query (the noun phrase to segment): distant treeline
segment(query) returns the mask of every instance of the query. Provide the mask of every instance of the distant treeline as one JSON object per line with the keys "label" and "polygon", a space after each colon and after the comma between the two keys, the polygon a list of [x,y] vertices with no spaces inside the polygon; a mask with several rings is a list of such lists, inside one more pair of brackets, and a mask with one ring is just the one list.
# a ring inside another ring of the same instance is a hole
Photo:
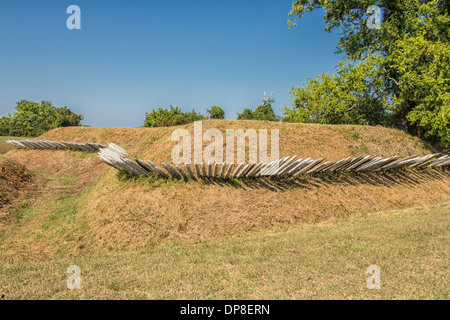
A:
{"label": "distant treeline", "polygon": [[[167,127],[185,124],[204,119],[225,119],[225,111],[220,106],[214,105],[209,109],[207,109],[207,114],[203,115],[193,110],[190,112],[182,112],[179,107],[170,106],[170,109],[159,108],[149,113],[146,113],[144,127]],[[273,99],[268,98],[263,100],[263,103],[254,110],[254,111],[248,108],[244,109],[242,113],[238,113],[238,120],[253,120],[276,121],[282,120],[281,118],[276,116],[272,108]]]}
{"label": "distant treeline", "polygon": [[42,101],[40,104],[38,103],[25,100],[22,100],[17,103],[16,110],[13,115],[3,116],[0,117],[0,135],[5,136],[39,136],[47,131],[58,127],[71,126],[79,126],[83,117],[80,115],[73,113],[69,108],[65,107],[55,108],[50,101]]}

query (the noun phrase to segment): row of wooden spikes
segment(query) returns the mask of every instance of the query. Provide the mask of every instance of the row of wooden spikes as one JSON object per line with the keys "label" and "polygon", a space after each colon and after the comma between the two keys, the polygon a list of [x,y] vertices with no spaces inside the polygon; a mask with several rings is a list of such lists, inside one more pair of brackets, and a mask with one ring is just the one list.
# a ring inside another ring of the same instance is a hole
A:
{"label": "row of wooden spikes", "polygon": [[62,142],[43,140],[22,140],[20,141],[14,140],[5,141],[17,148],[22,149],[31,149],[54,150],[60,150],[67,149],[79,151],[98,152],[100,149],[108,147],[105,145],[89,142],[83,143],[79,143],[60,141]]}
{"label": "row of wooden spikes", "polygon": [[335,162],[331,161],[325,162],[325,158],[313,159],[309,158],[303,159],[296,156],[288,157],[268,163],[244,164],[237,165],[224,163],[220,164],[216,162],[200,163],[194,162],[193,167],[189,164],[184,164],[185,170],[179,165],[173,165],[169,163],[162,163],[163,170],[151,161],[140,160],[138,159],[133,160],[116,155],[112,152],[103,152],[108,149],[103,149],[99,155],[100,159],[115,168],[139,175],[145,175],[153,173],[166,177],[172,177],[180,179],[214,179],[221,178],[225,179],[242,178],[254,178],[271,176],[274,177],[296,177],[302,174],[312,174],[322,172],[336,172],[345,171],[362,172],[378,170],[389,170],[407,167],[412,168],[437,167],[450,166],[450,156],[435,154],[422,157],[412,157],[404,159],[400,159],[400,157],[391,157],[387,158],[368,156],[346,158]]}

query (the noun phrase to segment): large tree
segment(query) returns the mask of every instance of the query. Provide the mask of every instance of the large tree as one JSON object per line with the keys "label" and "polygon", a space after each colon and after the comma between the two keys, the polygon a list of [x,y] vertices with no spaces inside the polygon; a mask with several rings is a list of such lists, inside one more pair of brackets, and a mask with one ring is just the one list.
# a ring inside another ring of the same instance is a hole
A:
{"label": "large tree", "polygon": [[[345,62],[340,64],[333,76],[323,75],[314,80],[309,80],[305,86],[293,88],[293,108],[285,108],[286,120],[328,123],[353,123],[390,124],[449,146],[450,138],[450,2],[443,0],[426,1],[422,0],[351,1],[345,0],[297,0],[293,4],[289,22],[292,28],[305,13],[318,9],[323,9],[327,32],[336,29],[341,33],[337,52],[343,54]],[[368,17],[367,10],[372,4],[382,9],[380,29],[372,29],[366,24]]]}
{"label": "large tree", "polygon": [[23,136],[39,136],[47,131],[58,127],[71,126],[79,126],[83,117],[80,115],[73,113],[69,108],[65,107],[55,108],[50,101],[42,101],[40,104],[38,103],[25,100],[22,100],[17,103],[16,110],[13,115],[4,116],[0,117],[0,135]]}

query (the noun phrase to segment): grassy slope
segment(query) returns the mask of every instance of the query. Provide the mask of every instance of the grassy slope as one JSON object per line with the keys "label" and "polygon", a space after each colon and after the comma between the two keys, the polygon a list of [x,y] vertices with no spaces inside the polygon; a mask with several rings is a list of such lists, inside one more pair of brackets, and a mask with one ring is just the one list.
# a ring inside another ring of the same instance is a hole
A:
{"label": "grassy slope", "polygon": [[6,158],[0,154],[0,219],[3,219],[7,217],[9,212],[8,206],[14,205],[14,202],[18,201],[26,195],[34,185],[34,175],[23,166],[16,162]]}
{"label": "grassy slope", "polygon": [[[125,248],[134,249],[168,243],[190,244],[218,237],[257,233],[263,230],[278,230],[307,222],[316,222],[335,218],[415,206],[424,206],[450,200],[450,176],[444,172],[400,173],[387,175],[326,177],[302,180],[289,184],[258,183],[212,184],[189,182],[118,181],[115,170],[99,162],[95,154],[61,151],[31,151],[13,150],[6,155],[23,164],[42,178],[42,191],[30,207],[22,211],[19,221],[13,226],[0,226],[4,241],[0,244],[2,260],[45,260],[59,255],[74,256]],[[429,154],[433,151],[418,139],[409,136],[400,131],[378,127],[360,126],[331,126],[288,124],[248,121],[207,121],[203,128],[280,128],[280,156],[295,155],[327,158],[334,160],[354,155],[372,154],[382,156],[397,155],[404,156]],[[42,138],[52,140],[107,142],[114,142],[126,148],[131,154],[158,162],[170,160],[171,150],[176,143],[169,140],[174,128],[60,128],[47,133]],[[193,125],[180,126],[192,131]]]}
{"label": "grassy slope", "polygon": [[[364,155],[368,153],[380,156],[391,156],[395,155],[404,156],[428,154],[432,150],[419,139],[410,136],[401,131],[382,127],[333,125],[295,124],[278,123],[259,121],[251,121],[209,120],[203,122],[203,129],[216,128],[225,133],[225,129],[280,129],[280,157],[291,155],[299,155],[303,157],[325,157],[331,160],[341,159],[351,155],[355,156]],[[164,128],[88,128],[84,127],[72,128],[59,128],[44,134],[41,138],[51,140],[64,140],[78,142],[88,141],[102,143],[113,142],[123,147],[133,156],[152,159],[157,162],[164,161],[170,161],[172,148],[177,144],[171,141],[171,135],[174,130],[180,128],[189,130],[193,138],[193,123],[183,126]],[[210,143],[203,141],[204,147]]]}
{"label": "grassy slope", "polygon": [[[367,216],[355,215],[346,219],[311,225],[299,225],[284,231],[270,232],[259,232],[250,236],[237,236],[227,239],[216,239],[193,245],[167,244],[163,246],[127,251],[122,250],[73,258],[66,257],[40,263],[7,263],[0,266],[0,294],[5,299],[125,299],[337,299],[450,299],[448,290],[449,268],[450,222],[448,218],[450,202],[429,208],[396,210]],[[74,264],[79,265],[82,273],[82,289],[71,291],[66,288],[67,267]],[[366,269],[374,263],[381,268],[381,290],[368,290],[366,286]]]}

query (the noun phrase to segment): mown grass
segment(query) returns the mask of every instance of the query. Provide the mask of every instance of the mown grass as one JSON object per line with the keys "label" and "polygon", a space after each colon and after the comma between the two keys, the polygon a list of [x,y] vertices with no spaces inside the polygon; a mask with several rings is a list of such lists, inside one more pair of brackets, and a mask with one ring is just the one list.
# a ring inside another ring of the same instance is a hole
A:
{"label": "mown grass", "polygon": [[[272,232],[266,231],[250,236],[213,240],[192,245],[172,243],[161,246],[130,251],[112,251],[106,254],[93,254],[72,258],[61,256],[50,261],[35,263],[6,263],[0,265],[0,297],[6,299],[272,299],[449,299],[450,202],[430,208],[410,209],[387,212],[364,216],[352,216],[345,220],[339,219],[320,224],[299,226],[282,231]],[[71,291],[66,288],[67,275],[66,271],[70,264],[80,266],[82,273],[82,289]],[[369,290],[366,285],[367,277],[366,270],[371,265],[378,265],[381,270],[381,290]]]}

